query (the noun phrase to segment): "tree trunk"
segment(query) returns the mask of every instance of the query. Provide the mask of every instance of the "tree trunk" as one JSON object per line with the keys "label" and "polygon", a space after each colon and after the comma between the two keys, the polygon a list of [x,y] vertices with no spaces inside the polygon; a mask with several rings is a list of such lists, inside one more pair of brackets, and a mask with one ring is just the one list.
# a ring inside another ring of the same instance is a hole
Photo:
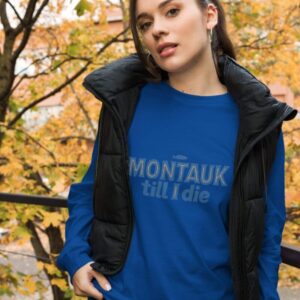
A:
{"label": "tree trunk", "polygon": [[[36,229],[34,222],[30,220],[31,221],[27,221],[26,225],[30,231],[31,231],[32,235],[30,240],[38,261],[49,263],[53,263],[53,262],[49,255],[44,248]],[[50,254],[59,254],[63,247],[63,242],[59,228],[51,225],[46,229],[46,233],[48,237],[50,244]],[[52,274],[49,274],[44,267],[44,271],[50,283],[53,296],[53,300],[71,300],[73,297],[64,297],[65,292],[61,290],[58,286],[51,284],[51,280],[57,278],[59,279],[63,278],[68,284],[68,275],[64,272],[62,278]]]}

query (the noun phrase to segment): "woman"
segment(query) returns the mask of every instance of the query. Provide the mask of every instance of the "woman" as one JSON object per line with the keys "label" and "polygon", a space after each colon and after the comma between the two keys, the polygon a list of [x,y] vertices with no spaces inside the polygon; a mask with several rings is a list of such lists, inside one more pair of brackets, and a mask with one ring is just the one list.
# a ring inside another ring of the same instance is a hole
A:
{"label": "woman", "polygon": [[281,126],[283,121],[293,119],[298,112],[272,97],[268,88],[234,60],[235,52],[226,31],[224,11],[219,1],[183,0],[152,1],[132,0],[130,4],[131,26],[137,53],[116,61],[90,74],[85,78],[84,86],[103,102],[98,133],[93,152],[90,168],[80,184],[72,184],[68,200],[70,216],[66,225],[66,244],[57,261],[59,267],[69,272],[76,294],[94,299],[215,299],[279,299],[277,291],[278,268],[281,261],[280,244],[285,218],[284,191],[284,147]]}

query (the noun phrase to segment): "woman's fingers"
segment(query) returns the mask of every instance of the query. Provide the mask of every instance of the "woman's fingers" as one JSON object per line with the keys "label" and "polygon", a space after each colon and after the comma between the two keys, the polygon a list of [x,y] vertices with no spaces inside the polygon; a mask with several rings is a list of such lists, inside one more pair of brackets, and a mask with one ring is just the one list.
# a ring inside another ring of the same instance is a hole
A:
{"label": "woman's fingers", "polygon": [[104,299],[102,293],[99,292],[93,285],[91,281],[87,280],[80,280],[82,281],[74,286],[74,291],[77,296],[90,296],[96,299],[102,300]]}
{"label": "woman's fingers", "polygon": [[94,278],[96,278],[96,279],[99,284],[104,290],[109,291],[111,288],[111,286],[109,282],[105,276],[99,272],[98,272],[94,270],[91,271],[91,272]]}
{"label": "woman's fingers", "polygon": [[82,267],[74,274],[73,281],[74,291],[76,295],[81,296],[90,296],[98,300],[103,300],[104,298],[102,293],[95,288],[92,282],[92,281],[94,277],[94,271],[91,267],[89,262]]}

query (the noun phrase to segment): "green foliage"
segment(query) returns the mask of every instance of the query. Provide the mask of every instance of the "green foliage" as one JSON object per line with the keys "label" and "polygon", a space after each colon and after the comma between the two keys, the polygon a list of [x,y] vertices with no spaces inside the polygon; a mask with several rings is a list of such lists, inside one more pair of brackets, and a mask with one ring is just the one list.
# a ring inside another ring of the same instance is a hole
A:
{"label": "green foliage", "polygon": [[75,43],[71,43],[73,44],[68,45],[67,50],[67,54],[71,56],[76,56],[79,52],[79,44]]}
{"label": "green foliage", "polygon": [[85,12],[86,11],[92,12],[93,8],[93,6],[89,1],[85,0],[80,0],[76,6],[75,9],[78,16],[82,16]]}
{"label": "green foliage", "polygon": [[86,173],[88,169],[89,165],[84,164],[80,164],[79,162],[76,172],[76,181],[80,181],[84,178],[83,177]]}

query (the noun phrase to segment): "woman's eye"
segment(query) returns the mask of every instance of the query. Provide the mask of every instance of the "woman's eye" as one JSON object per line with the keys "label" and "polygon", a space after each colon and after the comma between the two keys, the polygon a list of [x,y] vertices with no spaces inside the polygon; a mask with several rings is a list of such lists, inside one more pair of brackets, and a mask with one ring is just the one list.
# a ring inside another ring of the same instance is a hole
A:
{"label": "woman's eye", "polygon": [[[143,32],[145,32],[147,29],[151,24],[151,22],[146,22],[143,24],[139,25],[139,29]],[[181,9],[174,8],[170,9],[167,13],[167,16],[169,12],[171,12],[171,16],[173,16],[177,14],[177,12]]]}
{"label": "woman's eye", "polygon": [[178,10],[179,11],[180,10],[176,8],[174,8],[170,9],[167,13],[168,15],[168,13],[173,11],[174,12],[175,10],[176,13],[175,14],[173,13],[170,14],[172,15],[176,15],[176,14]]}
{"label": "woman's eye", "polygon": [[147,23],[148,25],[152,23],[148,22],[147,22],[145,23],[140,25],[139,27],[141,31],[145,31],[147,28]]}

